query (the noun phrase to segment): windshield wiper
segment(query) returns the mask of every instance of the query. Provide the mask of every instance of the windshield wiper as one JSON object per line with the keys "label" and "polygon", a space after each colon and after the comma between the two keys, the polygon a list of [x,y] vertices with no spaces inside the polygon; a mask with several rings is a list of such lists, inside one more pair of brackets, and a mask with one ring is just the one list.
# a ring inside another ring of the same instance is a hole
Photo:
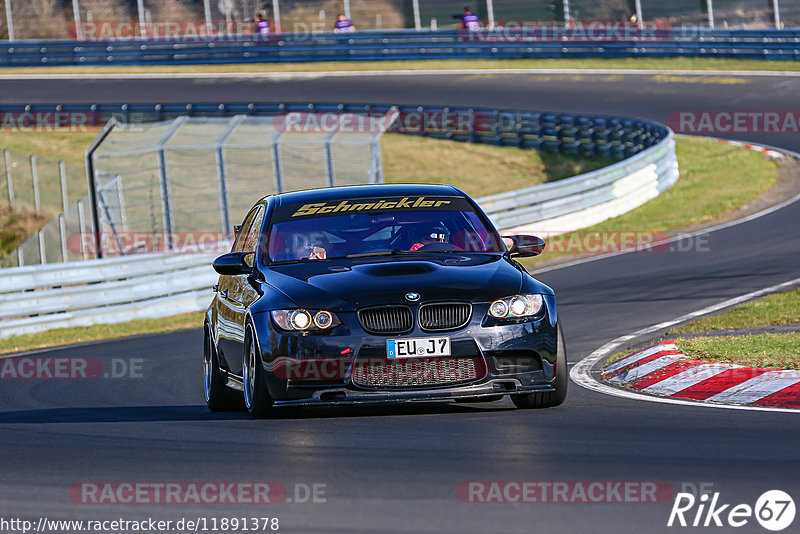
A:
{"label": "windshield wiper", "polygon": [[393,250],[392,251],[388,250],[386,251],[378,251],[359,253],[349,254],[342,257],[349,259],[376,256],[381,256],[392,255],[398,252]]}

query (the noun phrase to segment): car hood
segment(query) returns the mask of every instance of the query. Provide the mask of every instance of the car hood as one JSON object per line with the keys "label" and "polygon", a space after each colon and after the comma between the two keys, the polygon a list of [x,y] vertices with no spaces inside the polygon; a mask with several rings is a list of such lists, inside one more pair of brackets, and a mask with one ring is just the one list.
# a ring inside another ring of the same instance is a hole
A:
{"label": "car hood", "polygon": [[451,299],[485,302],[520,292],[523,273],[499,254],[441,254],[428,256],[402,258],[394,257],[365,258],[350,260],[333,260],[272,266],[265,270],[266,281],[284,293],[300,307],[345,311],[372,305],[409,303],[405,296],[409,291],[421,295],[419,302]]}

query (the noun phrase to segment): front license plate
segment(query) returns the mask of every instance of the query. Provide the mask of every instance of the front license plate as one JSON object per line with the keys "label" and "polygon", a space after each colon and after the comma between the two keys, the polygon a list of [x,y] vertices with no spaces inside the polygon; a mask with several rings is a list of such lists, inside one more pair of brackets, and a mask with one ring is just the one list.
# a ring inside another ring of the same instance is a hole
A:
{"label": "front license plate", "polygon": [[433,357],[451,356],[450,339],[447,337],[429,337],[427,338],[421,338],[393,339],[387,340],[387,357],[391,359],[398,358]]}

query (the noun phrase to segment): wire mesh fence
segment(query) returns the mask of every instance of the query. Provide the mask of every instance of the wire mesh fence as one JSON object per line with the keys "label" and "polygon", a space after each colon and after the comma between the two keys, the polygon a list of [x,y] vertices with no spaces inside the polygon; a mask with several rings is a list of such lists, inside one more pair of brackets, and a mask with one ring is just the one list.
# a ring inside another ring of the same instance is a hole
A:
{"label": "wire mesh fence", "polygon": [[484,24],[513,22],[563,23],[568,16],[571,21],[630,21],[636,15],[646,22],[670,26],[692,25],[706,27],[712,24],[718,28],[787,28],[800,26],[800,2],[792,0],[640,0],[638,11],[636,0],[486,0],[457,2],[452,0],[137,0],[8,0],[0,3],[0,39],[76,39],[109,40],[229,34],[245,35],[257,33],[256,19],[262,15],[269,23],[270,32],[294,32],[303,33],[333,30],[338,14],[347,14],[357,29],[388,29],[411,28],[446,28],[460,26],[463,6],[469,6]]}
{"label": "wire mesh fence", "polygon": [[239,223],[257,199],[272,193],[337,185],[350,185],[382,182],[379,137],[395,119],[396,111],[382,121],[345,129],[343,125],[359,123],[347,114],[298,113],[272,117],[238,115],[231,118],[181,117],[171,121],[117,125],[93,155],[96,176],[98,210],[102,225],[100,244],[104,256],[183,249],[212,236],[219,242],[228,242],[233,224]]}

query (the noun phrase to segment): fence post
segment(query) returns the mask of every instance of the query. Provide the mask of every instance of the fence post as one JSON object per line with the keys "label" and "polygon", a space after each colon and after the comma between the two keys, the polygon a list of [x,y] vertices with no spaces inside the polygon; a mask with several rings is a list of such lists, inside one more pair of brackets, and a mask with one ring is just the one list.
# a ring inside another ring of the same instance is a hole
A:
{"label": "fence post", "polygon": [[637,21],[637,25],[640,30],[644,28],[642,14],[642,9],[641,0],[635,0],[635,5]]}
{"label": "fence post", "polygon": [[8,195],[9,209],[14,210],[14,194],[12,172],[12,168],[10,160],[10,155],[9,150],[5,150],[4,153],[5,159],[6,171],[8,190]]}
{"label": "fence post", "polygon": [[[100,227],[100,221],[95,178],[94,153],[110,134],[119,122],[113,117],[108,122],[89,147],[85,150],[85,164],[91,213],[92,217],[92,232],[94,233],[95,253],[97,258],[102,258]],[[81,223],[81,232],[84,232],[82,206],[79,202],[79,215]]]}
{"label": "fence post", "polygon": [[67,242],[65,214],[61,213],[58,217],[60,238],[61,246],[62,258],[62,262],[68,262],[68,251]]}
{"label": "fence post", "polygon": [[323,148],[325,160],[325,169],[327,181],[327,185],[332,188],[335,184],[335,180],[333,160],[331,145],[332,138],[336,135],[334,131],[325,137]]}
{"label": "fence post", "polygon": [[282,169],[279,146],[279,139],[281,136],[281,132],[277,132],[273,137],[271,142],[272,162],[275,189],[276,193],[282,193],[283,191]]}
{"label": "fence post", "polygon": [[44,240],[43,231],[38,229],[37,235],[39,248],[40,260],[40,264],[47,264],[46,257]]}
{"label": "fence post", "polygon": [[11,4],[10,0],[5,0],[5,7],[7,24],[8,34],[8,39],[10,42],[15,40],[14,33],[14,28],[12,10]]}
{"label": "fence post", "polygon": [[781,20],[780,13],[779,0],[773,0],[773,6],[774,16],[775,28],[779,30],[780,28],[781,30]]}
{"label": "fence post", "polygon": [[120,222],[122,226],[122,231],[127,231],[127,213],[125,205],[124,196],[121,178],[121,175],[117,174],[115,177],[116,186],[117,190],[118,202],[120,218]]}
{"label": "fence post", "polygon": [[[486,0],[487,8],[488,24],[487,22],[488,29],[493,29],[495,25],[494,11],[493,6],[493,0]],[[566,2],[568,0],[565,0],[565,4]]]}
{"label": "fence post", "polygon": [[[88,255],[86,250],[85,241],[83,238],[83,233],[85,230],[85,218],[83,205],[83,201],[81,198],[77,203],[78,219],[81,237],[80,243],[81,253],[81,259],[86,260]],[[95,238],[94,242],[97,247],[98,240]],[[96,251],[95,256],[100,257]]]}
{"label": "fence post", "polygon": [[279,0],[272,0],[273,10],[273,16],[275,28],[275,33],[282,33],[281,23],[280,18],[280,11]]}
{"label": "fence post", "polygon": [[31,155],[30,158],[31,171],[33,188],[35,213],[39,214],[40,210],[40,199],[38,179],[38,174],[37,159],[35,155]]}
{"label": "fence post", "polygon": [[59,169],[60,185],[62,201],[62,210],[66,217],[69,208],[68,204],[68,200],[66,176],[66,166],[64,161],[59,161]]}
{"label": "fence post", "polygon": [[416,31],[421,31],[421,22],[420,13],[419,0],[412,0],[412,4],[414,21]]}
{"label": "fence post", "polygon": [[74,22],[76,26],[76,38],[79,40],[84,40],[83,30],[82,25],[80,12],[78,0],[72,0]]}
{"label": "fence post", "polygon": [[173,242],[172,235],[174,230],[170,194],[168,171],[166,156],[166,144],[188,118],[187,116],[181,116],[174,120],[168,130],[158,141],[158,163],[162,202],[163,220],[166,243],[166,248],[171,250]]}
{"label": "fence post", "polygon": [[714,16],[713,11],[713,0],[707,0],[707,6],[708,18],[709,28],[713,29],[715,26]]}
{"label": "fence post", "polygon": [[370,142],[371,152],[370,184],[376,184],[383,183],[381,153],[379,143],[379,135],[373,135]]}
{"label": "fence post", "polygon": [[246,115],[236,115],[227,124],[225,130],[221,133],[216,142],[215,151],[220,196],[221,220],[223,235],[232,231],[228,193],[227,190],[227,175],[225,157],[224,144],[237,127],[246,117]]}

